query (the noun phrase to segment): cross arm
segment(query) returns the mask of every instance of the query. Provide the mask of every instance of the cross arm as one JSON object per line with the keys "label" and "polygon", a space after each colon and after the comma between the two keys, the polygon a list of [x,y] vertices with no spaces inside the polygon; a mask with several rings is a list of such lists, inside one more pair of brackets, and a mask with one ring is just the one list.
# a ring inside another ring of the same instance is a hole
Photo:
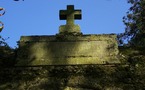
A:
{"label": "cross arm", "polygon": [[[73,14],[74,12],[74,19],[78,19],[78,20],[82,19],[82,15],[81,10],[79,10],[79,9],[72,12]],[[66,20],[67,18],[67,13],[69,13],[65,10],[60,10],[59,13],[60,14],[59,17],[60,20]]]}
{"label": "cross arm", "polygon": [[67,11],[65,10],[60,10],[59,13],[59,19],[62,20],[66,20],[67,18]]}

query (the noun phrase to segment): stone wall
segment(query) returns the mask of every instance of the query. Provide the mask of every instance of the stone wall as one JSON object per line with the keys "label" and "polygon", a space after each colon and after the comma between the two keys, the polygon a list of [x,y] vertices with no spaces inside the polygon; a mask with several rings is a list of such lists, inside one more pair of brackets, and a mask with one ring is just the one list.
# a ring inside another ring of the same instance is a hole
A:
{"label": "stone wall", "polygon": [[[120,55],[119,59],[123,59],[121,64],[117,64],[109,65],[110,64],[104,65],[56,65],[52,65],[33,67],[35,66],[29,67],[18,67],[12,66],[10,67],[8,63],[5,63],[5,69],[1,64],[0,69],[0,90],[145,90],[145,66],[145,58],[144,53],[139,51],[135,48],[127,47],[119,47]],[[145,50],[142,48],[138,50]],[[12,58],[8,60],[12,60]],[[4,60],[7,61],[7,60],[8,59]]]}
{"label": "stone wall", "polygon": [[115,67],[107,67],[100,65],[101,66],[93,65],[79,65],[75,66],[50,66],[32,67],[14,67],[2,69],[0,67],[0,90],[135,90],[133,89],[128,89],[130,88],[125,89],[121,89],[124,88],[126,84],[119,83],[115,83],[121,79],[116,77],[113,75],[118,73],[119,72],[115,72]]}
{"label": "stone wall", "polygon": [[86,64],[98,64],[115,63],[119,63],[118,59],[117,61],[118,47],[116,39],[116,35],[112,34],[113,35],[90,35],[74,36],[70,35],[66,36],[61,35],[51,36],[22,36],[20,40],[18,54],[17,61],[19,62],[15,65],[20,66],[24,66],[51,65],[67,65]]}

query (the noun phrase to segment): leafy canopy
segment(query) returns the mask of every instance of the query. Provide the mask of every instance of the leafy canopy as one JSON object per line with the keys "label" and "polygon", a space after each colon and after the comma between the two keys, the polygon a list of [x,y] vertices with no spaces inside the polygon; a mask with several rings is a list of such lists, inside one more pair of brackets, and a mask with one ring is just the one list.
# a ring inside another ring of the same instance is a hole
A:
{"label": "leafy canopy", "polygon": [[126,39],[130,40],[129,41],[129,43],[130,45],[140,47],[145,46],[145,0],[128,0],[128,3],[132,5],[131,6],[128,12],[127,11],[127,15],[123,17],[123,21],[126,26],[125,31],[125,32],[119,35],[119,38],[123,40]]}

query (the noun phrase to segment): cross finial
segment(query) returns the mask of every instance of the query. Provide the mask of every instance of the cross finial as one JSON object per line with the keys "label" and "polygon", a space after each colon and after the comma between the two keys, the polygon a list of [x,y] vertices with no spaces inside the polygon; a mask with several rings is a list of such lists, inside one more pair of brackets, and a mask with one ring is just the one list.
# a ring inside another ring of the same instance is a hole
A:
{"label": "cross finial", "polygon": [[59,18],[60,16],[60,20],[66,20],[66,25],[74,25],[74,19],[81,19],[81,10],[74,10],[74,5],[67,5],[67,10],[60,10],[59,15],[60,13]]}
{"label": "cross finial", "polygon": [[59,33],[61,33],[61,34],[65,32],[71,33],[75,33],[80,34],[81,32],[80,33],[80,29],[79,25],[75,25],[74,22],[75,19],[81,19],[82,18],[81,14],[81,10],[77,9],[77,10],[74,9],[74,5],[67,5],[67,10],[60,10],[59,12],[59,16],[60,20],[66,20],[66,25],[61,25],[59,28]]}

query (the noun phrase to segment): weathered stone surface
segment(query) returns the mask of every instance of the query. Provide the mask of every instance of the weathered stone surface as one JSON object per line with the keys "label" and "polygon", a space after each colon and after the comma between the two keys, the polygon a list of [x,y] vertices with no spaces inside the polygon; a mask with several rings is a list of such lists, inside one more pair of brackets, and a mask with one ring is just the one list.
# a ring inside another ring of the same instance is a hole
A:
{"label": "weathered stone surface", "polygon": [[119,63],[118,59],[117,58],[118,51],[118,47],[116,39],[116,35],[112,34],[100,35],[82,35],[81,31],[80,33],[80,28],[79,26],[74,24],[74,20],[77,19],[81,19],[81,10],[76,10],[74,9],[74,5],[68,5],[67,8],[67,10],[60,10],[60,20],[66,20],[66,25],[64,25],[60,26],[59,30],[59,34],[58,34],[54,36],[22,36],[20,40],[19,48],[18,53],[17,62],[16,66],[29,66],[48,65],[70,65],[89,64],[102,64],[115,63]]}
{"label": "weathered stone surface", "polygon": [[67,32],[76,33],[74,32],[80,33],[81,31],[79,30],[81,30],[79,25],[61,25],[59,28],[59,33]]}
{"label": "weathered stone surface", "polygon": [[59,33],[66,32],[75,32],[80,33],[80,29],[79,25],[75,25],[74,22],[75,19],[81,19],[81,10],[74,10],[74,5],[67,5],[67,10],[60,10],[59,15],[60,13],[59,18],[60,16],[60,20],[66,20],[66,25],[61,25],[59,28]]}
{"label": "weathered stone surface", "polygon": [[119,63],[119,61],[117,59],[118,50],[118,46],[116,40],[116,35],[112,35],[114,34],[110,35],[92,35],[74,36],[67,36],[64,41],[56,41],[59,39],[55,37],[57,36],[26,36],[21,37],[20,42],[18,53],[17,62],[18,60],[17,66],[28,66],[47,65],[70,65],[89,64],[98,64],[115,63]]}
{"label": "weathered stone surface", "polygon": [[[143,82],[141,82],[145,80],[141,80],[139,83],[135,83],[134,84],[135,80],[140,80],[140,75],[138,79],[133,79],[135,78],[130,79],[130,75],[134,74],[131,71],[125,70],[130,67],[122,67],[122,69],[121,70],[119,65],[119,67],[113,67],[102,65],[81,65],[65,66],[61,65],[59,66],[55,66],[51,65],[53,66],[49,66],[29,67],[13,67],[0,69],[0,90],[144,90],[144,86],[145,86]],[[136,86],[138,87],[133,87]]]}

